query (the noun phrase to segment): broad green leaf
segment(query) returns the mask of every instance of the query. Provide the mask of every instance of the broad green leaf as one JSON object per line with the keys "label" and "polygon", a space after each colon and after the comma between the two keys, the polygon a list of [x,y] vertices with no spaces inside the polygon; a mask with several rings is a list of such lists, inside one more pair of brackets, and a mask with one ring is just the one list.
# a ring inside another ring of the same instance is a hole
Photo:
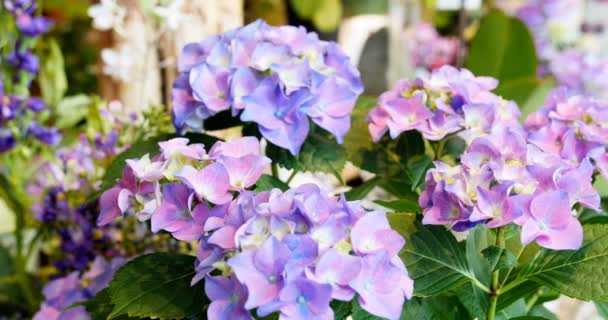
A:
{"label": "broad green leaf", "polygon": [[88,96],[84,94],[78,94],[80,95],[71,96],[63,98],[59,103],[56,108],[57,118],[58,118],[55,124],[56,127],[64,129],[73,127],[81,121],[86,117],[89,111],[89,107],[92,103],[92,99]]}
{"label": "broad green leaf", "polygon": [[[111,188],[122,175],[122,172],[126,164],[126,160],[130,159],[139,158],[148,153],[151,157],[160,153],[158,142],[165,141],[177,137],[176,135],[170,134],[166,134],[143,141],[136,142],[129,148],[117,156],[108,167],[102,181],[101,189],[104,190]],[[183,136],[190,140],[190,143],[202,143],[208,148],[219,139],[204,134],[194,133],[189,133]]]}
{"label": "broad green leaf", "polygon": [[417,213],[420,212],[420,208],[417,202],[409,199],[398,199],[400,200],[389,201],[379,200],[375,200],[374,202],[384,207],[392,210],[396,212]]}
{"label": "broad green leaf", "polygon": [[404,304],[404,309],[400,319],[407,320],[413,319],[420,320],[468,320],[472,318],[463,304],[454,296],[442,296],[438,296],[423,298],[416,297]]}
{"label": "broad green leaf", "polygon": [[322,32],[326,33],[335,31],[338,27],[342,16],[342,5],[341,0],[324,0],[320,1],[316,1],[317,5],[312,15],[312,21],[317,29]]}
{"label": "broad green leaf", "polygon": [[529,31],[523,22],[517,18],[508,16],[498,10],[493,10],[482,19],[479,30],[471,42],[465,66],[477,76],[490,76],[496,78],[500,81],[531,77],[535,76],[538,62],[532,37]]}
{"label": "broad green leaf", "polygon": [[290,188],[289,187],[288,185],[279,179],[273,176],[265,174],[263,174],[257,181],[255,186],[255,190],[259,192],[261,191],[265,191],[272,190],[272,189],[277,188],[283,191],[285,191]]}
{"label": "broad green leaf", "polygon": [[387,214],[387,218],[392,229],[393,229],[406,239],[408,239],[415,231],[415,225],[416,215],[412,213],[402,212],[391,213]]}
{"label": "broad green leaf", "polygon": [[333,174],[340,179],[340,174],[346,162],[346,153],[343,147],[337,143],[334,139],[329,137],[326,133],[316,127],[309,135],[303,145],[299,154],[294,156],[287,150],[269,143],[266,149],[266,154],[273,162],[278,164],[287,169],[294,169],[298,171],[319,171]]}
{"label": "broad green leaf", "polygon": [[[92,298],[82,303],[78,303],[73,306],[83,305],[87,311],[92,317],[94,319],[108,319],[108,318],[114,307],[110,300],[110,296],[107,288],[100,291]],[[113,319],[124,320],[134,319],[136,318],[131,318],[126,315],[122,315]]]}
{"label": "broad green leaf", "polygon": [[432,160],[430,157],[424,154],[420,154],[413,157],[409,159],[408,164],[408,172],[410,176],[411,186],[412,190],[414,190],[420,186],[423,182],[427,171],[433,166]]}
{"label": "broad green leaf", "polygon": [[466,248],[466,255],[468,263],[476,278],[484,284],[490,284],[491,267],[488,261],[484,257],[482,253],[489,245],[488,240],[489,234],[488,229],[485,225],[481,224],[470,230],[465,242]]}
{"label": "broad green leaf", "polygon": [[195,257],[187,255],[170,253],[156,253],[141,256],[127,263],[116,272],[108,288],[108,293],[110,297],[110,301],[113,306],[109,318],[113,319],[119,316],[127,315],[131,317],[148,317],[162,319],[186,318],[202,313],[205,302],[204,290],[202,281],[191,287],[190,282],[195,273],[193,266]]}
{"label": "broad green leaf", "polygon": [[388,0],[376,0],[372,1],[366,0],[343,0],[344,12],[344,16],[348,17],[365,14],[380,14],[384,15],[388,10]]}
{"label": "broad green leaf", "polygon": [[536,317],[540,317],[547,320],[558,320],[557,316],[542,305],[536,305],[528,312],[528,316]]}
{"label": "broad green leaf", "polygon": [[374,189],[382,181],[378,176],[364,182],[359,186],[350,190],[344,194],[347,200],[351,201],[354,200],[358,200],[362,199]]}
{"label": "broad green leaf", "polygon": [[419,221],[416,225],[416,232],[410,236],[401,256],[407,267],[410,277],[414,280],[415,294],[419,296],[432,296],[458,287],[470,281],[487,289],[487,284],[483,284],[476,278],[473,270],[469,264],[463,244],[458,242],[452,234],[443,226],[422,225]]}
{"label": "broad green leaf", "polygon": [[59,45],[55,39],[50,39],[48,42],[49,53],[43,60],[39,75],[39,83],[43,98],[47,103],[53,107],[56,107],[67,91],[67,79],[64,68],[64,59]]}
{"label": "broad green leaf", "polygon": [[541,108],[544,104],[546,98],[549,93],[556,85],[553,80],[545,79],[539,79],[535,77],[527,77],[501,82],[495,92],[499,95],[508,100],[514,100],[519,105],[521,112],[521,120],[524,121],[529,114]]}
{"label": "broad green leaf", "polygon": [[608,300],[608,279],[605,275],[605,271],[608,264],[608,224],[587,224],[583,226],[584,232],[584,239],[583,246],[578,250],[565,250],[561,251],[542,249],[534,258],[524,265],[510,281],[510,287],[530,280],[539,284],[550,288],[568,296],[581,300]]}
{"label": "broad green leaf", "polygon": [[477,319],[482,320],[486,319],[487,310],[489,306],[488,302],[488,294],[470,283],[466,283],[455,290],[455,294],[462,304],[470,314],[472,319]]}
{"label": "broad green leaf", "polygon": [[491,271],[503,269],[510,268],[516,265],[517,261],[513,254],[507,250],[503,248],[496,246],[490,246],[481,252],[490,264]]}
{"label": "broad green leaf", "polygon": [[510,318],[510,320],[548,320],[547,318],[539,316],[520,316],[518,317]]}
{"label": "broad green leaf", "polygon": [[337,300],[333,300],[330,304],[330,306],[332,309],[334,313],[334,319],[346,319],[351,313],[351,302],[346,302]]}
{"label": "broad green leaf", "polygon": [[310,19],[314,13],[320,1],[314,0],[289,0],[291,6],[294,11],[298,16],[303,19]]}
{"label": "broad green leaf", "polygon": [[508,307],[519,300],[522,297],[530,296],[539,290],[540,285],[536,283],[531,281],[526,282],[522,283],[507,292],[501,294],[498,299],[497,308],[498,311]]}
{"label": "broad green leaf", "polygon": [[604,319],[608,319],[608,302],[602,302],[594,301],[594,303],[598,312]]}
{"label": "broad green leaf", "polygon": [[509,306],[498,311],[497,310],[496,317],[497,320],[505,320],[512,319],[517,317],[526,316],[526,304],[525,299],[521,298]]}

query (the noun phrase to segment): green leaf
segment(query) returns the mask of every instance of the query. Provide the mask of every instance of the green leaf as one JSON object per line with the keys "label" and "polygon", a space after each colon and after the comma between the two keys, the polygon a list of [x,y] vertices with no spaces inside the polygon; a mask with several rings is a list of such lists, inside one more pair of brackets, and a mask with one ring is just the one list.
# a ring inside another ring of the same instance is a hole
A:
{"label": "green leaf", "polygon": [[511,318],[508,320],[548,320],[547,318],[539,316],[521,316],[517,317]]}
{"label": "green leaf", "polygon": [[409,159],[408,164],[408,172],[410,176],[411,185],[411,189],[414,190],[420,186],[423,182],[427,171],[433,166],[432,160],[429,156],[422,154],[413,157]]}
{"label": "green leaf", "polygon": [[[108,319],[108,318],[114,307],[111,302],[109,293],[108,288],[104,288],[104,289],[100,291],[92,298],[82,303],[78,303],[74,306],[80,305],[84,306],[88,313],[90,313],[93,319]],[[129,317],[126,315],[122,315],[115,318],[120,320],[135,319]]]}
{"label": "green leaf", "polygon": [[68,87],[66,74],[65,73],[63,56],[58,42],[54,39],[50,39],[48,42],[49,51],[42,64],[39,75],[39,83],[43,99],[51,106],[56,107],[63,97]]}
{"label": "green leaf", "polygon": [[113,306],[109,318],[113,319],[119,316],[126,315],[133,317],[148,317],[162,319],[184,318],[202,313],[205,302],[203,283],[202,282],[190,287],[190,282],[195,273],[193,266],[196,257],[187,255],[170,253],[155,253],[138,257],[124,265],[115,274],[108,288],[108,293],[110,297],[110,301]]}
{"label": "green leaf", "polygon": [[542,305],[536,305],[528,312],[528,316],[534,316],[543,318],[549,320],[558,320],[557,316],[550,311],[545,307]]}
{"label": "green leaf", "polygon": [[56,110],[58,120],[56,121],[55,126],[62,129],[69,128],[73,127],[81,121],[87,116],[92,100],[90,97],[84,94],[78,94],[80,95],[71,96],[63,98],[59,103]]}
{"label": "green leaf", "polygon": [[464,284],[466,285],[461,286],[454,291],[456,295],[462,304],[470,314],[472,319],[477,319],[482,320],[486,319],[487,310],[489,306],[488,303],[488,294],[484,292],[477,287],[469,283]]}
{"label": "green leaf", "polygon": [[543,105],[546,98],[550,91],[556,86],[554,80],[542,80],[535,77],[527,77],[501,82],[495,92],[497,94],[508,100],[514,100],[520,107],[522,120],[526,118],[530,113],[539,109]]}
{"label": "green leaf", "polygon": [[490,265],[492,271],[503,269],[510,268],[516,265],[517,261],[515,257],[512,253],[505,249],[495,246],[490,246],[482,251],[483,256],[487,259]]}
{"label": "green leaf", "polygon": [[513,286],[530,280],[573,298],[581,300],[608,300],[608,279],[605,275],[605,271],[608,264],[608,224],[587,224],[583,226],[584,232],[583,246],[578,250],[565,250],[559,251],[543,249],[514,275],[507,286]]}
{"label": "green leaf", "polygon": [[608,302],[602,302],[594,301],[594,303],[598,312],[604,319],[608,319]]}
{"label": "green leaf", "polygon": [[330,306],[332,309],[334,313],[334,319],[346,319],[351,313],[351,302],[346,302],[337,300],[333,300],[330,304]]}
{"label": "green leaf", "polygon": [[326,33],[335,31],[338,27],[342,16],[342,5],[341,0],[325,0],[321,1],[317,1],[317,6],[314,11],[312,15],[312,21],[317,29],[322,32]]}
{"label": "green leaf", "polygon": [[298,171],[324,172],[333,174],[339,178],[342,170],[346,162],[346,153],[343,147],[337,143],[324,132],[319,129],[315,129],[308,137],[302,146],[300,153],[294,156],[287,150],[269,143],[266,149],[266,155],[276,163],[287,169],[294,169]]}
{"label": "green leaf", "polygon": [[279,179],[273,176],[265,174],[263,174],[257,181],[255,186],[255,190],[258,192],[263,191],[273,190],[271,189],[277,188],[283,191],[285,191],[290,188],[289,187],[288,185]]}
{"label": "green leaf", "polygon": [[523,22],[517,18],[508,16],[498,10],[493,10],[482,19],[479,30],[471,42],[466,61],[464,66],[478,76],[490,76],[496,78],[500,81],[531,77],[535,76],[538,62],[532,37],[529,31]]}
{"label": "green leaf", "polygon": [[401,319],[406,320],[414,319],[419,320],[468,320],[472,318],[467,311],[463,304],[454,296],[433,296],[435,297],[422,298],[416,297],[404,304],[404,309],[401,316]]}
{"label": "green leaf", "polygon": [[505,320],[512,319],[517,317],[526,316],[526,303],[524,299],[520,297],[516,302],[505,308],[497,312],[496,317],[497,320]]}
{"label": "green leaf", "polygon": [[400,199],[398,200],[390,201],[378,200],[374,200],[375,203],[384,207],[392,210],[395,212],[416,213],[420,212],[420,208],[417,202],[409,199]]}
{"label": "green leaf", "polygon": [[392,213],[387,214],[387,218],[392,229],[397,232],[407,240],[415,231],[415,225],[416,215],[412,213],[400,212]]}
{"label": "green leaf", "polygon": [[350,190],[344,194],[348,201],[358,200],[362,199],[374,189],[381,181],[380,177],[375,177],[370,179],[359,186]]}
{"label": "green leaf", "polygon": [[15,193],[15,187],[4,174],[0,173],[0,196],[5,202],[8,207],[14,214],[19,215],[25,215],[25,209],[22,203],[19,198]]}
{"label": "green leaf", "polygon": [[471,281],[487,290],[487,284],[483,284],[476,278],[473,270],[469,264],[464,248],[446,228],[442,226],[423,225],[417,221],[416,231],[408,240],[401,256],[407,267],[410,277],[414,280],[415,294],[422,296],[433,296],[449,290],[457,288],[465,283]]}
{"label": "green leaf", "polygon": [[[110,188],[115,185],[116,181],[121,178],[124,167],[128,159],[140,158],[146,154],[148,154],[152,157],[160,153],[158,143],[164,141],[174,138],[179,136],[171,134],[166,134],[146,140],[137,142],[117,156],[108,167],[102,181],[101,190],[105,190]],[[191,143],[203,143],[208,149],[214,143],[218,141],[217,138],[203,134],[197,133],[189,133],[183,136],[189,139]]]}
{"label": "green leaf", "polygon": [[319,1],[315,0],[289,0],[292,7],[294,11],[298,16],[299,17],[303,19],[310,19],[314,13]]}

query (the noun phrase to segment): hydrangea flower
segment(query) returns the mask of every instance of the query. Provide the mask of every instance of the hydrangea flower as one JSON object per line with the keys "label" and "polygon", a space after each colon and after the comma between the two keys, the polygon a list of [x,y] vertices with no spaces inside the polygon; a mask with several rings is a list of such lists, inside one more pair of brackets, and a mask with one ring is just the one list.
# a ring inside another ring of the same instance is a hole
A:
{"label": "hydrangea flower", "polygon": [[488,227],[495,228],[511,223],[522,225],[522,243],[527,244],[534,240],[541,246],[552,249],[578,249],[582,243],[582,228],[573,211],[574,206],[581,205],[599,211],[600,199],[598,193],[592,186],[592,168],[588,158],[583,159],[580,164],[573,163],[559,156],[542,150],[531,140],[526,140],[519,130],[506,129],[487,136],[475,139],[461,156],[461,165],[453,166],[437,161],[434,168],[427,172],[425,189],[418,202],[423,209],[423,223],[449,225],[456,231],[466,230],[480,223],[486,223]]}
{"label": "hydrangea flower", "polygon": [[465,69],[459,70],[450,66],[444,66],[432,72],[428,77],[416,79],[412,82],[404,80],[397,82],[393,89],[382,94],[378,100],[378,106],[372,109],[368,115],[369,129],[374,141],[378,141],[387,131],[393,140],[404,131],[417,130],[428,140],[440,140],[448,135],[457,133],[469,142],[477,137],[489,134],[494,131],[517,123],[519,115],[519,110],[513,102],[504,100],[490,91],[497,87],[497,82],[494,78],[482,77],[476,77],[469,71]]}
{"label": "hydrangea flower", "polygon": [[[358,293],[360,305],[370,313],[391,319],[399,319],[404,301],[412,297],[413,283],[398,255],[406,241],[391,227],[384,212],[366,212],[359,203],[324,194],[317,185],[307,184],[283,192],[278,189],[260,192],[249,191],[269,164],[269,160],[260,154],[260,145],[256,138],[246,137],[226,142],[217,142],[207,151],[201,145],[189,144],[187,139],[179,138],[160,143],[162,154],[149,160],[164,178],[152,179],[142,174],[138,180],[129,164],[125,170],[129,183],[122,182],[102,195],[102,213],[99,223],[106,223],[122,213],[147,207],[137,199],[150,199],[159,205],[150,213],[154,233],[163,230],[170,232],[178,240],[199,240],[193,284],[205,278],[205,289],[211,303],[207,311],[210,319],[252,319],[251,312],[254,308],[261,317],[278,312],[281,319],[333,319],[333,312],[329,304],[333,300],[351,301]],[[127,189],[129,201],[122,202],[120,194]],[[141,186],[155,185],[142,191]]]}
{"label": "hydrangea flower", "polygon": [[198,131],[203,129],[203,120],[217,113],[229,110],[233,116],[239,116],[242,121],[257,123],[261,134],[269,141],[276,145],[287,149],[293,154],[297,154],[309,131],[309,119],[335,136],[340,144],[350,126],[350,115],[358,96],[363,90],[359,73],[335,43],[322,41],[313,33],[307,33],[304,28],[291,26],[273,27],[259,20],[246,26],[206,39],[199,43],[192,43],[185,46],[178,61],[180,74],[173,86],[172,96],[174,125],[179,132],[190,130]]}
{"label": "hydrangea flower", "polygon": [[414,66],[428,70],[434,70],[446,65],[451,65],[455,63],[460,46],[459,41],[456,37],[445,37],[439,34],[433,25],[424,22],[420,22],[415,25],[411,31],[407,32],[404,36],[404,45],[409,51],[411,62]]}
{"label": "hydrangea flower", "polygon": [[562,87],[551,92],[546,100],[545,106],[529,115],[525,123],[526,129],[529,133],[529,141],[544,151],[565,159],[574,165],[580,165],[588,159],[593,159],[596,167],[599,172],[608,177],[608,168],[606,143],[608,145],[608,135],[606,111],[608,110],[608,103],[598,99],[572,94],[567,89]]}

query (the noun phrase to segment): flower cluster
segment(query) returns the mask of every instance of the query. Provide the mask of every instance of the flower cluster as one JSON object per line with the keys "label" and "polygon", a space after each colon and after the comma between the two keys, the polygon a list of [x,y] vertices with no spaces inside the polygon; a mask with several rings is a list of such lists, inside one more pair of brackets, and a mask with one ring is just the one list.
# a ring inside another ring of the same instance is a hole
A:
{"label": "flower cluster", "polygon": [[569,49],[560,52],[553,57],[549,64],[549,68],[552,74],[560,85],[581,94],[586,94],[601,98],[608,98],[608,85],[602,76],[608,72],[608,58],[597,55],[584,52],[586,51],[575,49]]}
{"label": "flower cluster", "polygon": [[403,264],[397,255],[404,244],[404,239],[390,227],[386,215],[381,212],[367,212],[359,204],[323,194],[316,185],[305,185],[283,192],[277,189],[255,193],[246,189],[254,185],[271,160],[259,154],[260,144],[255,138],[245,137],[226,142],[216,142],[208,152],[199,144],[188,144],[188,139],[178,138],[159,143],[162,154],[152,159],[146,156],[138,160],[128,160],[122,180],[101,196],[102,208],[98,223],[107,224],[123,213],[133,212],[143,219],[150,219],[152,232],[167,231],[180,241],[199,240],[194,284],[204,278],[206,293],[212,301],[208,310],[209,318],[251,319],[252,308],[261,316],[279,311],[283,319],[332,319],[334,311],[328,306],[332,299],[350,301],[358,293],[361,306],[372,314],[398,320],[404,300],[412,296],[413,284]]}
{"label": "flower cluster", "polygon": [[57,148],[55,158],[51,161],[47,161],[41,164],[28,187],[28,191],[34,195],[40,195],[50,188],[58,187],[67,192],[76,191],[87,197],[99,188],[99,182],[105,170],[101,164],[112,158],[129,146],[131,135],[124,135],[132,127],[130,127],[138,118],[137,114],[127,112],[119,101],[112,101],[104,108],[99,109],[100,123],[106,128],[90,128],[91,134],[81,133],[75,146]]}
{"label": "flower cluster", "polygon": [[418,130],[427,140],[440,140],[450,134],[458,132],[468,143],[475,138],[518,123],[519,109],[515,103],[505,100],[490,91],[497,87],[497,82],[494,78],[482,77],[476,77],[469,71],[465,69],[459,70],[450,66],[445,66],[434,71],[427,77],[413,81],[400,80],[392,90],[384,93],[379,97],[378,106],[371,110],[367,119],[372,137],[377,142],[387,131],[393,139],[403,132],[410,130]]}
{"label": "flower cluster", "polygon": [[423,224],[449,224],[455,231],[463,231],[479,223],[486,223],[488,227],[493,228],[512,223],[522,226],[521,238],[523,245],[535,241],[541,246],[552,249],[578,249],[582,244],[582,227],[573,208],[579,204],[598,211],[600,204],[600,197],[592,185],[593,166],[587,157],[578,164],[573,164],[552,153],[545,152],[534,144],[526,140],[525,135],[511,128],[506,128],[491,135],[475,139],[461,156],[461,165],[453,166],[437,161],[434,169],[429,170],[426,177],[426,188],[419,199],[419,203],[423,210]]}
{"label": "flower cluster", "polygon": [[72,307],[75,303],[85,301],[93,297],[100,291],[108,285],[115,271],[127,261],[121,258],[116,258],[109,262],[101,257],[97,257],[91,265],[89,270],[81,274],[75,271],[64,277],[53,280],[44,287],[43,292],[45,300],[42,304],[40,309],[33,317],[34,320],[48,320],[77,319],[88,320],[92,319],[83,305]]}
{"label": "flower cluster", "polygon": [[293,154],[297,154],[309,131],[309,118],[320,127],[330,132],[340,144],[350,127],[350,114],[360,93],[363,89],[359,73],[336,43],[320,41],[315,33],[307,33],[305,29],[291,26],[272,27],[260,20],[221,35],[210,37],[199,43],[192,43],[185,46],[179,60],[180,75],[174,84],[172,93],[174,126],[181,132],[188,129],[196,131],[203,129],[203,120],[217,113],[229,110],[234,117],[240,114],[240,120],[257,123],[260,133],[271,143],[289,150]]}
{"label": "flower cluster", "polygon": [[[190,144],[187,138],[177,138],[159,143],[161,154],[153,159],[146,155],[140,159],[128,159],[121,179],[117,181],[116,186],[106,191],[100,198],[101,208],[98,224],[103,225],[110,223],[122,214],[133,213],[145,221],[152,216],[152,229],[156,231],[163,229],[170,231],[175,238],[182,240],[195,240],[200,230],[196,229],[195,220],[198,211],[202,210],[208,204],[220,205],[230,202],[233,198],[232,191],[239,191],[254,185],[270,163],[270,159],[260,154],[260,145],[258,139],[251,137],[245,137],[226,142],[216,142],[208,152],[203,144]],[[155,211],[164,209],[173,213],[169,216],[152,215]],[[169,181],[160,191],[160,182],[165,179]],[[175,206],[166,208],[170,203]]]}
{"label": "flower cluster", "polygon": [[[333,312],[329,305],[332,299],[350,302],[358,293],[360,306],[372,314],[391,319],[399,319],[403,303],[413,295],[413,283],[397,254],[404,245],[404,239],[390,227],[386,215],[381,212],[367,212],[357,203],[324,195],[316,185],[309,184],[283,192],[277,189],[258,193],[243,193],[232,203],[214,208],[201,220],[205,233],[201,239],[198,254],[197,275],[193,282],[205,276],[205,290],[211,301],[208,311],[208,318],[251,319],[249,311],[256,308],[258,316],[262,317],[279,310],[282,319],[333,319]],[[214,268],[224,271],[222,276],[209,275]]]}
{"label": "flower cluster", "polygon": [[432,70],[437,69],[445,65],[451,65],[455,63],[460,46],[459,41],[456,37],[447,37],[440,35],[437,31],[431,24],[421,22],[416,24],[411,33],[406,33],[406,45],[409,51],[411,61],[414,66],[428,70]]}
{"label": "flower cluster", "polygon": [[61,138],[56,128],[46,128],[34,120],[37,115],[44,111],[48,111],[43,100],[37,97],[28,97],[24,94],[39,70],[39,58],[33,54],[31,49],[36,37],[48,31],[52,24],[48,19],[35,15],[36,3],[32,0],[5,0],[4,5],[14,20],[18,33],[17,38],[9,44],[15,48],[7,56],[0,56],[0,68],[4,62],[8,64],[4,69],[7,73],[0,75],[0,153],[8,151],[15,147],[21,137],[33,137],[45,144],[54,145],[58,143]]}
{"label": "flower cluster", "polygon": [[597,170],[608,178],[608,156],[606,146],[608,142],[608,103],[603,101],[578,95],[571,95],[566,88],[558,88],[549,94],[544,107],[528,116],[525,123],[526,129],[529,133],[528,141],[544,151],[563,158],[573,165],[578,165],[590,158],[594,160]]}
{"label": "flower cluster", "polygon": [[53,265],[57,270],[59,274],[65,274],[72,271],[83,271],[98,254],[106,256],[115,256],[112,252],[110,235],[107,230],[96,226],[96,221],[98,206],[97,200],[84,204],[76,208],[72,208],[66,199],[66,195],[59,187],[50,188],[39,209],[37,218],[48,226],[50,233],[59,236],[59,255],[52,257]]}

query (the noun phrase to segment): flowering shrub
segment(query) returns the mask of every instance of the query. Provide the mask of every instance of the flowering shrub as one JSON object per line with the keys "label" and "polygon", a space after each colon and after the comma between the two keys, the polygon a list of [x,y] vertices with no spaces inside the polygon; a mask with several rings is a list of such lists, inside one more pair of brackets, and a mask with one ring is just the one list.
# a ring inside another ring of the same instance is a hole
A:
{"label": "flowering shrub", "polygon": [[[9,21],[0,38],[2,91],[0,98],[0,206],[15,217],[11,235],[0,234],[0,318],[60,319],[485,319],[554,317],[542,304],[563,295],[581,300],[608,301],[605,191],[601,185],[608,176],[607,135],[604,112],[608,103],[587,89],[601,84],[600,75],[588,76],[586,68],[600,69],[567,38],[568,51],[553,39],[553,25],[569,16],[567,3],[537,1],[517,11],[526,23],[493,8],[484,12],[478,29],[469,27],[465,9],[459,13],[458,30],[441,30],[458,36],[440,36],[432,24],[417,24],[408,53],[414,64],[429,71],[413,79],[407,76],[378,97],[364,95],[362,76],[339,46],[302,27],[269,25],[261,20],[184,46],[174,67],[170,59],[159,61],[167,76],[175,74],[169,105],[137,111],[116,100],[106,104],[99,96],[69,93],[62,79],[63,59],[57,41],[36,48],[32,39],[47,32],[51,23],[38,12],[32,0],[2,2],[1,21]],[[94,28],[126,39],[132,12],[118,1],[104,0],[88,9]],[[178,30],[184,17],[182,1],[158,1],[141,13],[153,17],[158,40],[169,30]],[[117,52],[102,51],[99,57],[105,74],[125,83],[135,73]],[[325,11],[294,0],[299,15],[320,22]],[[579,71],[561,65],[566,53],[581,58]],[[542,93],[551,76],[562,86]],[[44,144],[26,143],[24,138],[33,135]],[[458,54],[466,67],[453,66]],[[549,67],[549,73],[538,73],[538,67]]]}
{"label": "flowering shrub", "polygon": [[288,26],[272,28],[261,20],[220,36],[209,37],[200,43],[193,43],[185,46],[179,60],[179,70],[181,74],[173,85],[173,119],[176,130],[190,129],[196,131],[203,129],[203,120],[221,111],[230,110],[232,116],[240,115],[241,121],[257,123],[261,134],[270,142],[297,155],[309,132],[309,117],[315,123],[335,136],[337,141],[341,143],[350,127],[350,114],[358,96],[363,90],[358,71],[350,64],[349,59],[335,43],[320,41],[315,33],[308,33],[305,29]]}

